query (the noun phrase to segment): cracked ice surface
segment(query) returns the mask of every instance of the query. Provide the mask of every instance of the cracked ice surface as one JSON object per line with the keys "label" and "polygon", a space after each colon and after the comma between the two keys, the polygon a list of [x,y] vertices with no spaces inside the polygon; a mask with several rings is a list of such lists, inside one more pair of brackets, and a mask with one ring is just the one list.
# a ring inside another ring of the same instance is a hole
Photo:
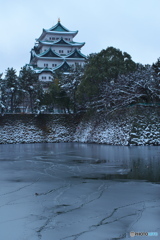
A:
{"label": "cracked ice surface", "polygon": [[[121,147],[90,144],[54,143],[56,144],[38,144],[0,145],[0,239],[9,240],[60,240],[64,239],[69,240],[99,240],[122,239],[132,239],[129,233],[132,231],[139,232],[158,232],[160,236],[160,174],[160,147]],[[135,237],[133,239],[159,239],[155,237]]]}

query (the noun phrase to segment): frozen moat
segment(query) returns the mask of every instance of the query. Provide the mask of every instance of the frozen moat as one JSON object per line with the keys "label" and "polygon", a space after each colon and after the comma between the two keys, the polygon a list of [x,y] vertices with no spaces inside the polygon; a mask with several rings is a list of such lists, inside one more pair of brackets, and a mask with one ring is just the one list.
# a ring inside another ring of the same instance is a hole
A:
{"label": "frozen moat", "polygon": [[[160,147],[124,147],[89,144],[63,143],[44,143],[42,144],[30,144],[0,145],[0,239],[5,240],[80,240],[100,240],[123,239],[160,239]],[[130,231],[139,232],[156,232],[159,237],[136,236],[132,238],[130,235]]]}

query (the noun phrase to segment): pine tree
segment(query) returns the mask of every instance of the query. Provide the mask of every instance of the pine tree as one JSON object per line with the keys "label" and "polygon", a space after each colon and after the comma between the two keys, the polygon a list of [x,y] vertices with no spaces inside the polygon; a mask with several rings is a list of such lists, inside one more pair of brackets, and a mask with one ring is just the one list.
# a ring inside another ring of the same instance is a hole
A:
{"label": "pine tree", "polygon": [[4,96],[5,90],[4,79],[2,79],[2,75],[4,74],[0,74],[0,111],[2,115],[5,109],[5,100]]}
{"label": "pine tree", "polygon": [[13,113],[15,109],[16,95],[18,88],[18,78],[16,74],[16,70],[12,68],[8,68],[6,71],[5,78],[5,82],[7,98],[6,103],[11,113]]}
{"label": "pine tree", "polygon": [[156,62],[156,63],[153,64],[152,67],[156,74],[159,75],[160,75],[160,58],[158,58]]}
{"label": "pine tree", "polygon": [[25,108],[29,107],[30,111],[33,113],[34,108],[36,108],[42,93],[42,89],[40,81],[38,80],[38,76],[30,67],[26,66],[22,67],[20,72],[19,79],[20,86],[21,92],[21,98],[23,103],[23,107]]}
{"label": "pine tree", "polygon": [[71,68],[69,73],[67,74],[63,74],[61,77],[60,82],[59,80],[59,85],[62,90],[66,92],[67,95],[70,100],[70,106],[73,110],[74,113],[78,112],[77,111],[78,105],[77,101],[77,97],[76,92],[77,94],[77,89],[81,82],[84,70],[84,68],[78,64],[74,66],[76,67]]}
{"label": "pine tree", "polygon": [[119,75],[124,74],[124,75],[135,71],[137,67],[136,62],[132,61],[131,57],[128,53],[120,51],[121,50],[111,47],[110,47],[105,50],[103,50],[99,53],[95,54],[90,54],[87,59],[86,64],[84,71],[84,75],[82,79],[82,81],[79,87],[78,88],[78,93],[79,101],[80,101],[82,105],[86,105],[86,102],[91,103],[98,101],[101,95],[101,92],[103,84],[108,83],[111,81],[117,82],[116,81]]}

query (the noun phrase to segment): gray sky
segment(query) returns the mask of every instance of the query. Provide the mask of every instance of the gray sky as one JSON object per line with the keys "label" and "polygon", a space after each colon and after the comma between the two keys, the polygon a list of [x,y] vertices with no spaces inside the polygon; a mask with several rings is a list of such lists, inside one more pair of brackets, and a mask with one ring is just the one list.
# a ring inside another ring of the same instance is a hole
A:
{"label": "gray sky", "polygon": [[62,24],[70,30],[79,30],[78,34],[74,39],[75,41],[86,42],[86,44],[82,49],[82,53],[87,55],[91,53],[99,52],[109,46],[112,46],[130,54],[135,62],[138,62],[144,64],[151,64],[156,61],[160,56],[160,31],[159,27],[160,23],[160,0],[81,0],[77,1],[73,0],[6,0],[1,3],[0,24],[1,37],[0,60],[0,73],[5,71],[8,67],[13,67],[18,71],[27,63],[29,63],[31,49],[34,45],[35,39],[41,35],[43,27],[47,29],[56,24],[59,16]]}

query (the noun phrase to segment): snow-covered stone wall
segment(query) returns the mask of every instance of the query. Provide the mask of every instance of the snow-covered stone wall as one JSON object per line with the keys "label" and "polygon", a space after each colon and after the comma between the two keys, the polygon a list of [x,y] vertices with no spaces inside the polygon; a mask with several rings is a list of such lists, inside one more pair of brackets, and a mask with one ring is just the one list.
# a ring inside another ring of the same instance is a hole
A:
{"label": "snow-covered stone wall", "polygon": [[160,108],[147,107],[137,106],[133,106],[135,107],[130,107],[108,113],[95,114],[93,117],[85,118],[80,122],[76,131],[74,135],[74,141],[83,142],[88,142],[103,143],[111,145],[160,145]]}
{"label": "snow-covered stone wall", "polygon": [[107,113],[90,113],[76,116],[72,115],[59,115],[43,114],[38,116],[25,114],[23,115],[8,115],[0,116],[0,143],[18,143],[51,142],[74,142],[97,143],[102,143],[116,145],[160,145],[160,108],[150,107],[134,106]]}
{"label": "snow-covered stone wall", "polygon": [[76,121],[74,117],[71,115],[62,115],[56,114],[58,115],[45,114],[36,116],[33,114],[6,114],[8,115],[1,116],[0,119],[0,143],[29,143],[52,142],[65,142],[72,141],[72,136],[76,125]]}

